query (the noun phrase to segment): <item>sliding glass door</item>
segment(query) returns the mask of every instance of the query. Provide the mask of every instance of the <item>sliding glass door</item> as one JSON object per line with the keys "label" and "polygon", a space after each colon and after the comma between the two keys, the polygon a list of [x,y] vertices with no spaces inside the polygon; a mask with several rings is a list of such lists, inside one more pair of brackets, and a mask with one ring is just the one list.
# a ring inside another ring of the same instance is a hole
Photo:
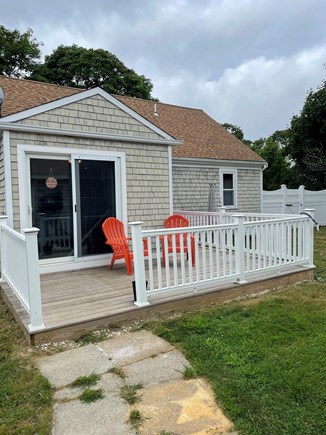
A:
{"label": "sliding glass door", "polygon": [[44,158],[30,157],[30,199],[32,214],[32,225],[40,229],[38,240],[40,259],[49,259],[59,257],[86,257],[110,253],[110,248],[106,245],[101,226],[105,219],[110,216],[119,216],[117,210],[120,204],[117,192],[119,185],[117,181],[117,158],[107,158],[96,159],[91,156],[71,155],[66,157]]}
{"label": "sliding glass door", "polygon": [[105,238],[101,226],[105,219],[110,216],[116,216],[115,172],[115,161],[104,161],[81,159],[80,158],[75,160],[77,204],[76,211],[77,211],[78,245],[78,256],[83,257],[91,255],[107,253],[109,248],[105,243]]}

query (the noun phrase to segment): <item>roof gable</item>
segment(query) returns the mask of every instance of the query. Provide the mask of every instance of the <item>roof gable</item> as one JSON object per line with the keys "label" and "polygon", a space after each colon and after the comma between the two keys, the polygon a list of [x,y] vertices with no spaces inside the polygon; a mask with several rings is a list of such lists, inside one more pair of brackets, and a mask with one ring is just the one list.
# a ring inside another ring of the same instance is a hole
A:
{"label": "roof gable", "polygon": [[[129,116],[141,124],[154,133],[153,137],[162,137],[168,140],[174,140],[174,138],[151,122],[144,118],[134,110],[100,88],[95,88],[87,90],[78,90],[74,93],[69,92],[75,88],[68,88],[67,94],[59,98],[53,99],[55,95],[52,90],[52,86],[61,90],[66,87],[54,85],[49,85],[39,82],[35,82],[27,80],[6,78],[0,76],[0,85],[4,88],[5,96],[4,112],[11,113],[0,119],[6,122],[12,122],[23,121],[29,119],[36,118],[46,112],[53,111],[78,102],[82,102],[92,97],[99,96],[115,107]],[[38,88],[35,84],[40,86],[39,90],[42,95],[42,105],[32,106],[36,100],[29,96],[30,92],[36,92]],[[24,105],[26,109],[18,112],[12,113],[13,110],[10,103],[17,107],[19,105],[14,102],[15,98],[21,100],[25,100]],[[7,80],[14,81],[13,86],[17,88],[17,81],[21,82],[18,85],[20,92],[15,91],[15,97],[13,99],[10,84]],[[52,91],[43,91],[46,86],[50,87]],[[6,103],[8,93],[10,101]],[[145,131],[136,135],[141,136]],[[2,86],[4,82],[7,86]],[[30,107],[27,106],[29,101]]]}

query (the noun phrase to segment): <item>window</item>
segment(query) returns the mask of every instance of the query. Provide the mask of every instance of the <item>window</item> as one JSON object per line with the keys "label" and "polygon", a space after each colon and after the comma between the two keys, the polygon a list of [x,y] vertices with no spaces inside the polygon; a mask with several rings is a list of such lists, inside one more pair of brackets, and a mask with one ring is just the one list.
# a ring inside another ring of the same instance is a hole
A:
{"label": "window", "polygon": [[220,191],[222,206],[232,208],[236,207],[236,183],[237,175],[236,170],[221,170],[220,173],[220,184],[221,188]]}

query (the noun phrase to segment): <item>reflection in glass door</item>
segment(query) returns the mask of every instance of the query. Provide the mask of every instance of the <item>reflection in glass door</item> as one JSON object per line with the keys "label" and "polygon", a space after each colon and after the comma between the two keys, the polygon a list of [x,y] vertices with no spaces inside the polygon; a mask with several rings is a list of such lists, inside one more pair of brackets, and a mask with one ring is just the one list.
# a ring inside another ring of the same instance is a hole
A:
{"label": "reflection in glass door", "polygon": [[111,252],[110,248],[105,243],[105,238],[101,228],[104,221],[107,217],[116,216],[115,172],[115,162],[104,160],[76,159],[75,164],[76,181],[77,215],[78,256],[81,257],[106,253]]}
{"label": "reflection in glass door", "polygon": [[68,160],[30,158],[31,189],[32,225],[40,229],[38,240],[39,255],[40,259],[44,259],[58,257],[72,256],[74,252],[73,233],[71,165]]}

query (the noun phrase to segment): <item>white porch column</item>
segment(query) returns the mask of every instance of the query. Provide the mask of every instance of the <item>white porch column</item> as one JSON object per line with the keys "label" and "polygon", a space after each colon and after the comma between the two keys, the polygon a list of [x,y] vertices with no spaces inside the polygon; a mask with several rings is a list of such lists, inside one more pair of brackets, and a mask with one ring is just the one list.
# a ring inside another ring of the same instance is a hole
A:
{"label": "white porch column", "polygon": [[136,298],[135,305],[139,307],[150,305],[147,298],[146,287],[145,262],[144,261],[144,248],[142,234],[142,226],[143,222],[130,222],[129,224],[131,228],[132,241],[132,245],[134,260],[135,287],[136,293]]}
{"label": "white porch column", "polygon": [[235,233],[235,258],[236,272],[238,276],[236,283],[243,284],[247,282],[245,278],[245,259],[244,255],[245,251],[245,233],[244,224],[245,216],[242,214],[236,214],[232,215],[234,222],[237,226]]}
{"label": "white porch column", "polygon": [[29,229],[24,229],[23,232],[25,236],[27,264],[28,282],[27,282],[29,293],[30,315],[30,323],[28,326],[30,332],[44,328],[42,313],[41,291],[39,267],[39,260],[37,238],[39,230],[38,228],[33,228]]}
{"label": "white porch column", "polygon": [[2,278],[2,264],[1,257],[2,251],[1,253],[2,247],[2,227],[3,225],[7,225],[8,221],[8,217],[6,215],[2,215],[1,217],[0,215],[0,258],[1,276],[1,280]]}

